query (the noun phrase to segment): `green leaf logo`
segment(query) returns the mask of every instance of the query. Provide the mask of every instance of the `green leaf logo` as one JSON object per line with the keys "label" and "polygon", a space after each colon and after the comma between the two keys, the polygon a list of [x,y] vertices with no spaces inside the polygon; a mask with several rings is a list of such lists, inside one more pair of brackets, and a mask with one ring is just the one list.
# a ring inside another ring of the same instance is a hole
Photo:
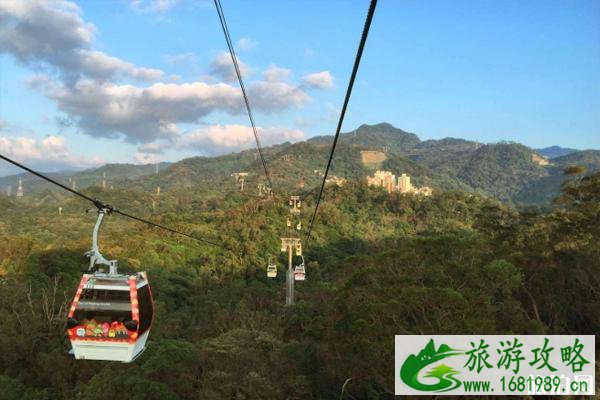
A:
{"label": "green leaf logo", "polygon": [[451,367],[444,364],[440,364],[426,373],[425,377],[437,378],[438,382],[434,384],[426,384],[422,383],[418,380],[418,376],[421,370],[434,363],[441,360],[452,356],[464,354],[464,351],[455,350],[442,343],[437,351],[432,338],[425,347],[416,356],[412,354],[407,357],[400,370],[400,377],[405,384],[416,390],[425,391],[445,392],[455,389],[461,385],[461,381],[453,376],[460,373]]}

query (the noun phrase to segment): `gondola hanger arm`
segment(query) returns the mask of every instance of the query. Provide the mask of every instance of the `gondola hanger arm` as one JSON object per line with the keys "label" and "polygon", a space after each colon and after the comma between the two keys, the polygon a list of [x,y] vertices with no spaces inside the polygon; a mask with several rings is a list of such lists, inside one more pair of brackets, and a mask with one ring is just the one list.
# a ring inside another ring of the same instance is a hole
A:
{"label": "gondola hanger arm", "polygon": [[100,253],[98,243],[98,238],[99,230],[102,224],[104,216],[113,210],[109,208],[98,208],[98,217],[96,223],[94,227],[92,238],[92,249],[84,254],[90,258],[90,263],[89,270],[93,271],[96,265],[105,265],[109,267],[109,275],[117,275],[117,260],[108,260]]}

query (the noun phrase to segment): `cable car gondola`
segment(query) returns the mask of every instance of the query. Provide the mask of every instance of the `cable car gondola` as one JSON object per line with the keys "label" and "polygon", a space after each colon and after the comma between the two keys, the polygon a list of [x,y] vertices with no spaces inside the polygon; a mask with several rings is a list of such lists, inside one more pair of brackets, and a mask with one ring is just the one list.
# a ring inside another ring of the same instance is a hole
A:
{"label": "cable car gondola", "polygon": [[267,276],[270,278],[276,278],[277,274],[277,268],[276,264],[272,263],[270,258],[269,261],[267,268]]}
{"label": "cable car gondola", "polygon": [[306,279],[306,275],[305,264],[303,256],[301,256],[302,260],[301,264],[297,265],[294,269],[294,280],[299,281],[303,281]]}
{"label": "cable car gondola", "polygon": [[76,359],[83,359],[130,362],[136,359],[144,350],[153,320],[154,306],[151,289],[145,272],[140,272],[134,275],[125,275],[117,273],[117,261],[105,259],[99,252],[97,241],[99,229],[105,214],[109,213],[110,209],[102,209],[98,210],[98,219],[94,229],[92,250],[85,254],[90,257],[90,270],[95,270],[99,264],[109,266],[108,274],[100,269],[91,274],[84,274],[78,288],[68,314],[67,332],[72,348],[72,353]]}

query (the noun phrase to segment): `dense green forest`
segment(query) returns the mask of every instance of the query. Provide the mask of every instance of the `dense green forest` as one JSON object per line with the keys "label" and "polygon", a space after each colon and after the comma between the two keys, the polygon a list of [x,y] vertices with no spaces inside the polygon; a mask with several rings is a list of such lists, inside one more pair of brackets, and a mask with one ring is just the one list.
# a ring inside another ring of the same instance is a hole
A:
{"label": "dense green forest", "polygon": [[[266,264],[270,255],[283,267],[278,238],[285,233],[288,208],[283,194],[271,199],[236,192],[231,180],[209,193],[200,185],[166,189],[159,197],[140,186],[103,191],[95,186],[85,191],[127,211],[225,245],[226,250],[197,243],[114,215],[108,217],[101,234],[101,248],[106,257],[118,259],[121,272],[148,271],[158,311],[146,352],[134,364],[76,361],[67,354],[69,346],[65,333],[66,311],[88,260],[82,255],[89,248],[95,213],[84,213],[91,206],[66,194],[47,202],[31,196],[19,200],[0,196],[0,399],[339,399],[342,384],[349,378],[345,399],[393,399],[393,338],[395,334],[537,334],[600,333],[600,174],[569,177],[551,209],[518,209],[484,194],[438,189],[431,198],[389,193],[355,180],[342,187],[328,186],[310,244],[305,249],[307,280],[297,284],[297,305],[284,307],[283,273],[274,281],[266,278]],[[307,194],[300,218],[306,223],[314,203],[314,195]]]}

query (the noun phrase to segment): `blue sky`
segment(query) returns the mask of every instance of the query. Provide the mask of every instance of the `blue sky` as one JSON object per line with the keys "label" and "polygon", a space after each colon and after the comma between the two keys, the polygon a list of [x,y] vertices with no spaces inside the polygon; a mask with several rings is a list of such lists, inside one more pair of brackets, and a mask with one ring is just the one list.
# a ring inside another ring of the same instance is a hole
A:
{"label": "blue sky", "polygon": [[[32,0],[25,8],[12,1],[0,6],[0,15],[9,21],[0,31],[0,89],[0,150],[44,169],[91,166],[104,162],[149,162],[223,153],[253,146],[246,118],[236,96],[237,84],[226,77],[225,43],[211,0],[106,0],[40,2]],[[389,122],[422,138],[460,137],[481,142],[517,141],[532,147],[557,146],[600,149],[600,1],[380,0],[344,126],[346,132],[363,123]],[[248,67],[246,76],[258,125],[267,143],[333,133],[368,5],[368,1],[222,1],[239,58]]]}

